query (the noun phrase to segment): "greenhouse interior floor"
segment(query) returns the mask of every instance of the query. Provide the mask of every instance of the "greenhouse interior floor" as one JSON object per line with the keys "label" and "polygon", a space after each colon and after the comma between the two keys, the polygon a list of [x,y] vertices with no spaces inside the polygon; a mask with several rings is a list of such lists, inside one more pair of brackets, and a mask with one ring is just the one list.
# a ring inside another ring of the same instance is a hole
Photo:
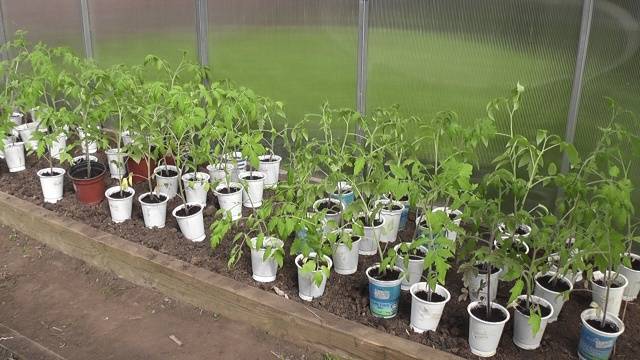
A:
{"label": "greenhouse interior floor", "polygon": [[[56,251],[5,226],[0,226],[0,331],[0,360],[45,359],[215,359],[327,359],[332,357],[282,340],[249,326],[174,300],[154,291],[140,287]],[[16,345],[17,337],[25,337],[32,348]]]}

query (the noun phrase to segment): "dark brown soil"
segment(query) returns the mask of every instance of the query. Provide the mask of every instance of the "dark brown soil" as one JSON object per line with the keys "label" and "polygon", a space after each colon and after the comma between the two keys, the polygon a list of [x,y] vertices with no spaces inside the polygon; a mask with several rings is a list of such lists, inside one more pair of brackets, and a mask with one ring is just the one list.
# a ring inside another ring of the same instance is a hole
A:
{"label": "dark brown soil", "polygon": [[167,169],[166,169],[158,172],[156,173],[158,174],[162,177],[174,177],[178,175],[178,172],[173,170]]}
{"label": "dark brown soil", "polygon": [[376,227],[381,225],[382,224],[382,220],[378,219],[374,219],[373,221],[373,225],[367,222],[365,218],[358,218],[357,220],[361,222],[364,226],[371,227]]}
{"label": "dark brown soil", "polygon": [[536,280],[541,286],[551,291],[558,292],[563,292],[569,290],[570,286],[564,281],[558,278],[554,278],[549,275],[544,275],[546,276],[538,277]]}
{"label": "dark brown soil", "polygon": [[[594,280],[594,283],[602,287],[606,287],[606,284],[604,280],[602,279],[596,279],[598,280]],[[623,285],[617,282],[613,282],[610,286],[612,288],[617,288]]]}
{"label": "dark brown soil", "polygon": [[415,293],[415,295],[419,298],[424,301],[436,303],[445,301],[447,299],[439,294],[438,294],[434,292],[431,293],[431,298],[429,298],[429,292],[422,290]]}
{"label": "dark brown soil", "polygon": [[115,199],[124,199],[130,197],[132,194],[132,192],[128,190],[121,190],[123,191],[118,191],[109,195],[110,198]]}
{"label": "dark brown soil", "polygon": [[449,213],[448,215],[450,219],[450,220],[454,220],[459,216],[455,213]]}
{"label": "dark brown soil", "polygon": [[[481,264],[476,265],[475,266],[478,270],[479,274],[487,274],[488,269],[487,269],[485,265]],[[491,268],[491,273],[494,274],[501,270],[500,269],[495,267],[494,267]]]}
{"label": "dark brown soil", "polygon": [[254,175],[249,175],[251,176],[246,176],[242,178],[242,179],[250,181],[253,180],[259,180],[263,178],[262,176]]}
{"label": "dark brown soil", "polygon": [[216,191],[223,194],[228,194],[235,193],[241,190],[241,188],[235,187],[225,187]]}
{"label": "dark brown soil", "polygon": [[[398,205],[394,204],[392,204],[390,208],[391,208],[390,210],[393,211],[398,211],[402,209],[402,207]],[[389,210],[389,206],[385,206],[385,209]]]}
{"label": "dark brown soil", "polygon": [[486,309],[487,309],[486,305],[480,305],[471,309],[471,313],[476,317],[482,320],[495,323],[500,322],[506,319],[506,315],[500,309],[492,308],[488,318],[487,319]]}
{"label": "dark brown soil", "polygon": [[260,158],[260,162],[268,163],[273,162],[277,162],[278,160],[277,158],[273,157],[274,158],[270,157],[269,158],[261,159]]}
{"label": "dark brown soil", "polygon": [[590,319],[585,321],[594,328],[601,331],[609,333],[615,333],[619,331],[619,329],[617,325],[611,322],[607,321],[605,321],[605,325],[603,328],[601,325],[601,321],[599,320],[594,319]]}
{"label": "dark brown soil", "polygon": [[528,229],[523,226],[518,226],[518,227],[515,232],[516,235],[526,235],[528,233]]}
{"label": "dark brown soil", "polygon": [[149,194],[141,198],[141,201],[150,204],[155,204],[160,203],[166,200],[168,198],[164,195],[160,194],[154,195]]}
{"label": "dark brown soil", "polygon": [[[94,167],[92,166],[89,172],[89,176],[87,176],[87,170],[85,166],[79,166],[74,169],[69,171],[69,177],[76,179],[92,179],[102,175],[105,171],[104,167]],[[79,164],[86,164],[86,162],[83,162]]]}
{"label": "dark brown soil", "polygon": [[[297,271],[293,256],[287,255],[274,283],[264,284],[253,282],[249,248],[244,248],[242,257],[234,269],[227,268],[228,255],[234,244],[232,239],[238,231],[246,231],[244,219],[235,223],[234,230],[225,238],[217,249],[212,251],[207,241],[195,243],[186,240],[180,232],[174,217],[169,212],[182,203],[177,197],[168,202],[168,211],[165,229],[147,229],[144,225],[141,209],[137,205],[133,207],[132,219],[120,224],[115,224],[111,221],[108,205],[106,201],[97,206],[85,206],[76,201],[71,182],[65,178],[64,198],[56,204],[44,204],[36,171],[49,166],[46,161],[37,162],[32,156],[27,156],[27,171],[9,173],[4,161],[0,161],[0,190],[42,206],[59,214],[88,224],[94,227],[167,254],[192,264],[270,292],[275,285],[287,294],[291,300],[300,302],[311,308],[318,308],[391,334],[408,339],[467,358],[477,358],[469,351],[468,338],[468,300],[462,290],[462,276],[456,272],[457,262],[452,263],[452,269],[448,272],[445,285],[451,294],[451,300],[447,303],[437,331],[420,334],[413,333],[409,326],[411,302],[411,295],[407,292],[401,293],[398,316],[391,319],[379,319],[370,314],[368,306],[368,280],[364,270],[380,260],[375,256],[359,256],[358,273],[347,276],[331,273],[323,296],[309,303],[297,298]],[[565,304],[558,321],[547,326],[540,348],[534,351],[525,351],[516,347],[511,340],[512,321],[506,323],[495,359],[575,359],[579,338],[581,320],[579,314],[590,306],[591,296],[580,283],[575,285],[577,290]],[[625,318],[626,330],[616,342],[616,357],[633,359],[640,343],[635,335],[640,331],[640,306],[636,303],[628,303]],[[218,208],[214,207],[215,197],[210,191],[208,205],[204,210],[205,228],[209,237],[209,227]],[[501,304],[507,304],[512,283],[500,282],[496,301]],[[413,237],[414,222],[409,221],[404,230],[400,232],[398,241],[409,241]],[[136,191],[145,192],[143,183],[135,186]],[[285,245],[285,253],[289,254],[290,240]],[[100,161],[106,163],[105,155],[99,154]],[[265,196],[271,195],[271,190],[265,190]],[[105,179],[116,186],[117,181]],[[243,209],[244,215],[249,214],[250,210]],[[409,220],[415,219],[412,212]]]}
{"label": "dark brown soil", "polygon": [[389,269],[385,272],[381,274],[378,268],[374,269],[372,269],[369,273],[372,277],[378,280],[383,281],[394,281],[398,280],[401,275],[401,272],[394,269]]}
{"label": "dark brown soil", "polygon": [[56,176],[62,174],[59,172],[53,171],[47,171],[39,174],[42,176],[48,177],[51,176]]}
{"label": "dark brown soil", "polygon": [[326,213],[329,214],[336,214],[340,212],[342,210],[340,205],[336,203],[329,201],[324,201],[319,203],[317,207],[317,211],[322,211],[327,210]]}
{"label": "dark brown soil", "polygon": [[176,215],[180,217],[185,217],[196,213],[201,210],[201,206],[199,205],[186,205],[186,206],[182,208],[176,212]]}
{"label": "dark brown soil", "polygon": [[631,262],[632,269],[638,271],[640,271],[640,260],[636,259],[633,259]]}
{"label": "dark brown soil", "polygon": [[[529,316],[530,314],[530,309],[526,304],[526,300],[518,300],[518,302],[516,306],[517,310],[524,315]],[[551,314],[551,308],[541,304],[536,304],[537,306],[540,310],[541,317],[545,317]]]}

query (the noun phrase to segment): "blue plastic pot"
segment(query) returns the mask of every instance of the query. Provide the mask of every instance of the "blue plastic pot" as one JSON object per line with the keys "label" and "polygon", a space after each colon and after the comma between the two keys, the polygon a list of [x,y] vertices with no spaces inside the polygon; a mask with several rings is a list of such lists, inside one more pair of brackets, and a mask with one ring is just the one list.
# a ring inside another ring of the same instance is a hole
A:
{"label": "blue plastic pot", "polygon": [[398,311],[398,306],[401,290],[401,284],[404,273],[402,269],[398,267],[394,267],[394,269],[401,272],[401,276],[396,280],[390,281],[382,281],[374,278],[369,274],[372,270],[377,269],[379,265],[375,265],[368,268],[366,272],[369,282],[369,304],[370,310],[373,316],[383,318],[392,318],[396,316]]}
{"label": "blue plastic pot", "polygon": [[619,329],[617,333],[607,333],[594,328],[586,322],[589,320],[600,319],[601,315],[597,314],[595,309],[586,309],[581,314],[582,325],[578,350],[578,355],[580,359],[589,360],[604,360],[609,359],[615,345],[617,339],[624,331],[624,323],[616,316],[610,313],[607,313],[606,319],[614,323]]}
{"label": "blue plastic pot", "polygon": [[345,208],[355,201],[355,195],[350,186],[344,182],[340,182],[337,187],[335,191],[331,196],[332,198],[337,199],[341,201]]}

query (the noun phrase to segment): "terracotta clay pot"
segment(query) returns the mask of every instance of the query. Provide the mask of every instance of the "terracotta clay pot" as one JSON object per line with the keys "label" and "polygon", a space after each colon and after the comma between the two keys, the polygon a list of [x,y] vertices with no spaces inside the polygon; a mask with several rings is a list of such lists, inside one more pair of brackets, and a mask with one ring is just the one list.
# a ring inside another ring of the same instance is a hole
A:
{"label": "terracotta clay pot", "polygon": [[[146,158],[140,160],[140,162],[137,162],[130,158],[127,161],[127,168],[129,172],[133,174],[132,179],[134,184],[137,184],[147,180],[147,178],[149,175],[153,176],[153,170],[156,166],[156,162],[153,160],[147,161]],[[148,167],[150,164],[150,168]]]}
{"label": "terracotta clay pot", "polygon": [[71,167],[68,173],[73,183],[74,188],[78,201],[84,204],[91,205],[99,204],[104,198],[105,188],[105,183],[104,179],[106,174],[106,166],[100,163],[91,161],[91,173],[89,178],[86,174],[88,162],[82,162]]}

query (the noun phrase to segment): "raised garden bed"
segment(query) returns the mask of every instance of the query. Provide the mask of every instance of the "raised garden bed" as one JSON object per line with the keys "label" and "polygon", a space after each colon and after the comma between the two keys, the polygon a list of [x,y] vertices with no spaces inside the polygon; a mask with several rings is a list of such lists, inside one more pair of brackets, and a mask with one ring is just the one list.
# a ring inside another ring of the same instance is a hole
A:
{"label": "raised garden bed", "polygon": [[[349,277],[331,273],[324,296],[311,302],[304,302],[298,298],[296,269],[292,257],[287,256],[275,282],[265,285],[252,281],[249,251],[246,247],[242,259],[234,269],[227,269],[227,255],[231,245],[229,241],[225,241],[213,252],[207,242],[192,243],[182,236],[173,217],[167,216],[167,226],[160,230],[145,229],[139,205],[134,205],[132,219],[121,224],[112,224],[106,200],[97,206],[85,206],[76,201],[70,181],[65,180],[65,197],[56,204],[44,204],[36,170],[43,167],[43,163],[38,164],[36,159],[29,157],[27,161],[27,171],[10,174],[3,162],[0,169],[0,180],[2,191],[98,229],[155,250],[193,265],[272,293],[274,285],[286,293],[291,300],[304,304],[309,316],[314,317],[315,308],[328,312],[345,319],[352,320],[402,338],[463,357],[473,358],[467,343],[468,329],[467,300],[458,301],[462,287],[461,276],[454,271],[448,272],[447,287],[451,293],[452,299],[445,309],[437,332],[431,332],[420,335],[412,333],[409,327],[411,299],[407,291],[402,293],[398,316],[392,319],[379,319],[370,315],[368,305],[368,282],[363,270],[376,261],[376,257],[360,256],[358,271]],[[496,358],[501,359],[526,358],[536,359],[557,358],[576,358],[580,327],[579,313],[590,305],[591,297],[589,292],[575,291],[564,307],[559,322],[548,325],[540,349],[533,351],[524,351],[516,347],[511,340],[512,322],[507,323]],[[634,358],[633,353],[640,343],[634,335],[638,330],[640,318],[637,304],[628,304],[624,320],[626,327],[625,332],[617,342],[616,354],[624,358]],[[431,358],[445,355],[435,351],[432,356],[419,353],[421,349],[427,351],[426,347],[409,348],[403,353],[390,352],[387,348],[405,344],[405,342],[390,344],[380,342],[380,352],[359,352],[357,344],[352,344],[354,351],[349,353],[347,342],[333,339],[320,345],[329,346],[333,343],[336,348],[353,356],[381,357],[396,354],[391,358],[396,358],[402,354],[406,358],[422,356]],[[205,225],[208,233],[208,227],[216,210],[215,197],[209,192],[209,205],[205,210]],[[507,303],[509,284],[502,283],[498,293],[497,302],[503,304]],[[410,239],[413,229],[410,227],[400,234],[400,239]],[[175,199],[168,204],[168,209],[173,209],[180,201]],[[375,339],[362,348],[375,347]],[[152,285],[157,282],[152,278],[146,280]],[[242,231],[242,221],[238,225],[238,231]],[[100,155],[101,161],[105,162],[104,155]],[[340,329],[347,333],[352,329]],[[295,338],[301,335],[291,334]]]}

